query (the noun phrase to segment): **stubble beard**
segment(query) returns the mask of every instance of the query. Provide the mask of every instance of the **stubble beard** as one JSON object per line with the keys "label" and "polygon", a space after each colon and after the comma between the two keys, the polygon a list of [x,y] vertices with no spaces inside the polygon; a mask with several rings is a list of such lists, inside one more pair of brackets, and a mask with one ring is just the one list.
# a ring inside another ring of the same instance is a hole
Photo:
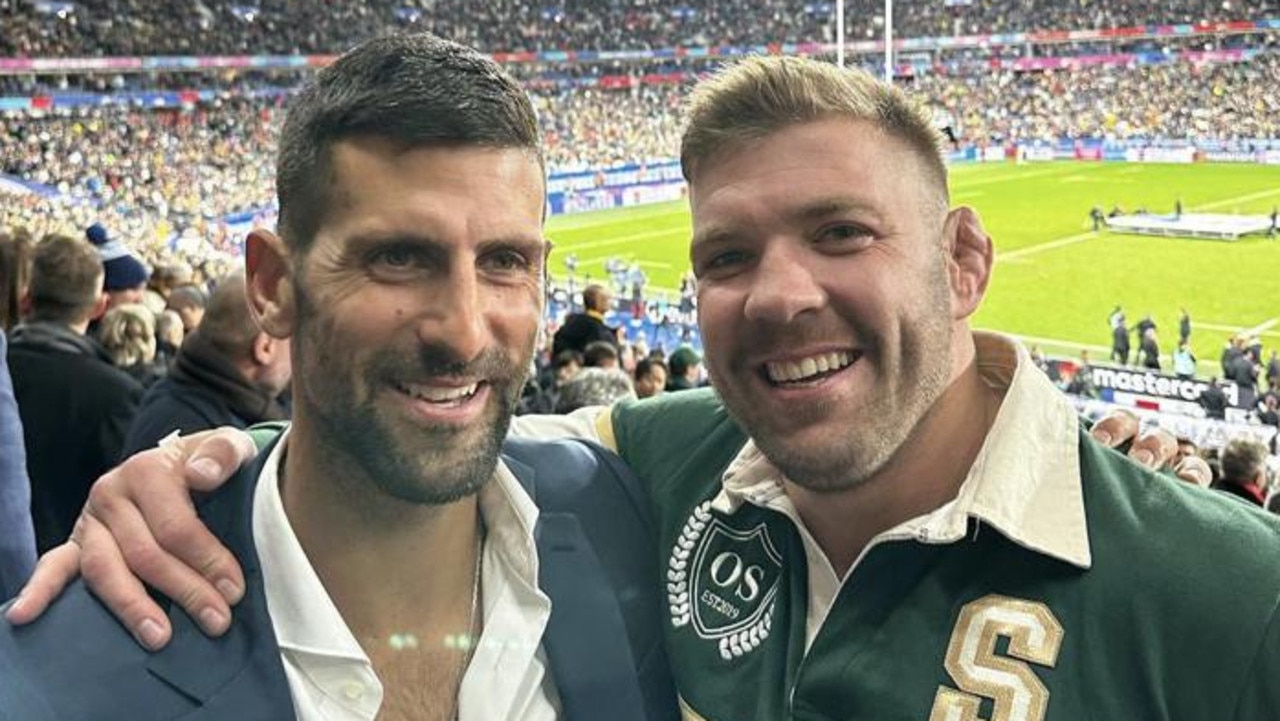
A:
{"label": "stubble beard", "polygon": [[[305,403],[322,445],[349,459],[383,494],[407,503],[435,506],[449,504],[477,493],[492,478],[527,372],[527,363],[517,368],[496,348],[468,364],[451,358],[448,349],[441,346],[423,347],[415,355],[389,350],[372,359],[368,366],[357,371],[349,364],[321,364],[319,349],[326,347],[325,337],[333,337],[330,327],[318,315],[306,294],[295,282],[299,344],[295,345],[294,362],[303,370],[294,376],[300,402]],[[408,374],[424,375],[472,374],[487,378],[490,384],[488,407],[479,422],[462,427],[449,425],[429,426],[390,416],[380,406],[378,397],[386,391],[388,380]],[[361,373],[369,391],[360,399],[355,372]],[[530,339],[525,355],[531,357],[534,339]]]}
{"label": "stubble beard", "polygon": [[[939,266],[939,275],[929,280],[934,291],[912,332],[904,335],[900,348],[900,361],[894,376],[880,378],[882,391],[875,394],[870,403],[858,409],[846,433],[836,433],[819,447],[791,443],[778,429],[789,420],[763,416],[749,398],[725,399],[726,411],[746,430],[765,457],[791,482],[813,493],[836,493],[860,486],[877,476],[902,452],[929,453],[927,448],[910,449],[912,435],[950,384],[951,343],[953,331],[948,319],[947,279],[944,267]],[[827,423],[838,422],[838,410],[820,404],[812,409],[816,417],[827,416]],[[902,371],[910,371],[910,377],[902,377]],[[865,338],[874,337],[868,332],[860,335]]]}

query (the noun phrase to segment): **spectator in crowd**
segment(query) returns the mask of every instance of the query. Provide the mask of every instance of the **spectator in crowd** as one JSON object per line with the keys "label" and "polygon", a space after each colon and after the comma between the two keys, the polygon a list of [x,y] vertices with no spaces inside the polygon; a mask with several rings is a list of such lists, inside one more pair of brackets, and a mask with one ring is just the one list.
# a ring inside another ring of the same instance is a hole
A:
{"label": "spectator in crowd", "polygon": [[1274,427],[1280,428],[1280,394],[1273,392],[1269,392],[1262,397],[1258,405],[1257,417],[1260,423]]}
{"label": "spectator in crowd", "polygon": [[206,299],[204,291],[195,285],[187,284],[173,289],[168,298],[167,309],[177,312],[182,322],[182,327],[185,335],[193,333],[199,325],[205,312]]}
{"label": "spectator in crowd", "polygon": [[151,447],[175,430],[186,434],[221,426],[245,428],[256,423],[287,419],[287,412],[280,402],[280,395],[288,388],[292,368],[288,341],[275,338],[260,329],[250,313],[243,275],[234,275],[220,281],[212,296],[199,331],[187,336],[166,379],[158,383],[143,397],[140,410],[129,430],[124,445],[126,456]]}
{"label": "spectator in crowd", "polygon": [[1161,371],[1160,354],[1155,328],[1150,327],[1142,332],[1139,351],[1141,355],[1141,366],[1145,368],[1157,371]]}
{"label": "spectator in crowd", "polygon": [[1229,404],[1227,397],[1221,386],[1217,377],[1211,377],[1207,386],[1198,399],[1198,403],[1204,410],[1206,418],[1220,420],[1225,420],[1225,411]]}
{"label": "spectator in crowd", "polygon": [[1235,366],[1245,353],[1245,338],[1241,335],[1237,335],[1230,338],[1226,343],[1220,359],[1222,371],[1222,376],[1226,379],[1233,379]]}
{"label": "spectator in crowd", "polygon": [[585,288],[582,295],[584,310],[580,313],[571,313],[554,335],[552,352],[553,357],[566,350],[573,350],[584,352],[589,344],[595,341],[602,341],[617,346],[617,329],[606,325],[604,318],[611,306],[611,296],[607,288],[598,284],[591,284]]}
{"label": "spectator in crowd", "polygon": [[617,369],[620,365],[620,358],[619,349],[617,345],[608,341],[598,340],[587,344],[582,354],[584,368],[596,367],[608,369]]}
{"label": "spectator in crowd", "polygon": [[22,314],[22,303],[26,294],[30,271],[30,240],[25,232],[6,232],[0,227],[0,334],[6,333],[20,322]]}
{"label": "spectator in crowd", "polygon": [[144,388],[148,388],[165,375],[166,366],[156,363],[156,352],[157,342],[153,315],[147,307],[139,302],[115,306],[106,312],[100,325],[98,338],[114,365],[129,374]]}
{"label": "spectator in crowd", "polygon": [[0,597],[9,598],[16,594],[34,568],[36,557],[35,541],[31,517],[31,491],[26,469],[26,461],[22,427],[6,360],[6,335],[0,330]]}
{"label": "spectator in crowd", "polygon": [[635,380],[634,387],[637,397],[644,398],[659,395],[664,392],[668,374],[666,365],[662,358],[646,357],[637,361],[634,374]]}
{"label": "spectator in crowd", "polygon": [[[5,10],[6,32],[0,39],[0,56],[225,55],[338,53],[361,39],[403,30],[426,30],[491,53],[531,51],[634,50],[696,46],[834,42],[837,25],[832,4],[797,5],[780,0],[685,0],[678,5],[587,0],[550,6],[541,3],[462,0],[455,2],[371,4],[357,0],[333,0],[317,5],[305,3],[211,4],[192,7],[130,0],[111,3],[82,2],[49,8],[38,3],[15,3]],[[961,4],[905,3],[894,6],[895,32],[903,37],[1004,34],[1020,32],[1086,30],[1255,20],[1249,6],[1201,0],[1112,4],[1076,4],[1033,0],[1015,5],[985,2]],[[884,31],[879,4],[852,2],[846,14],[845,34],[850,41],[876,40]]]}
{"label": "spectator in crowd", "polygon": [[1129,331],[1122,316],[1118,323],[1112,326],[1112,344],[1110,358],[1111,361],[1121,365],[1127,365],[1129,361],[1130,346]]}
{"label": "spectator in crowd", "polygon": [[632,382],[626,372],[616,367],[586,366],[571,378],[560,386],[555,409],[555,413],[566,414],[587,406],[607,406],[624,399],[636,397]]}
{"label": "spectator in crowd", "polygon": [[669,376],[665,388],[667,392],[686,390],[699,387],[701,379],[701,357],[692,347],[682,346],[674,351],[668,359]]}
{"label": "spectator in crowd", "polygon": [[144,300],[147,281],[150,275],[145,265],[121,242],[110,238],[106,229],[100,224],[95,224],[86,229],[86,236],[91,244],[96,248],[101,258],[105,273],[104,288],[108,298],[108,309],[127,303],[140,303]]}
{"label": "spectator in crowd", "polygon": [[1098,392],[1093,377],[1093,370],[1088,349],[1082,349],[1076,369],[1069,382],[1066,391],[1071,394],[1089,398],[1098,398]]}
{"label": "spectator in crowd", "polygon": [[1183,340],[1179,344],[1173,355],[1173,368],[1176,375],[1180,378],[1186,380],[1190,380],[1195,377],[1197,368],[1197,361],[1187,341]]}
{"label": "spectator in crowd", "polygon": [[1262,367],[1257,363],[1254,349],[1244,349],[1240,355],[1236,357],[1231,366],[1230,380],[1235,382],[1239,390],[1240,405],[1244,408],[1252,408],[1257,400],[1258,380]]}
{"label": "spectator in crowd", "polygon": [[1249,438],[1235,438],[1227,442],[1220,454],[1221,477],[1212,485],[1214,489],[1240,498],[1254,505],[1263,507],[1266,496],[1266,465],[1267,449],[1263,444]]}
{"label": "spectator in crowd", "polygon": [[103,287],[104,268],[96,249],[81,240],[60,236],[44,239],[35,246],[29,291],[32,315],[12,332],[8,359],[23,427],[32,492],[31,506],[38,549],[43,551],[65,541],[87,496],[90,484],[118,461],[126,431],[135,414],[143,386],[115,366],[97,341],[85,335],[90,321],[101,316],[108,302]]}
{"label": "spectator in crowd", "polygon": [[175,311],[165,310],[157,315],[155,319],[155,327],[157,342],[157,347],[156,362],[166,368],[171,365],[185,339],[182,319]]}

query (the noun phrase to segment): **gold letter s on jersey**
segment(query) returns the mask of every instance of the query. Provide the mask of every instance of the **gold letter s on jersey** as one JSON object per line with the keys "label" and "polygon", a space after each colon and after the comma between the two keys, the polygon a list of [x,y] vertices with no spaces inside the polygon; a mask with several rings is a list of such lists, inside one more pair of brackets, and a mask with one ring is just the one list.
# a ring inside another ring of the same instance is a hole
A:
{"label": "gold letter s on jersey", "polygon": [[[1027,662],[1048,667],[1055,666],[1064,633],[1060,624],[1045,604],[989,594],[964,606],[959,614],[946,654],[945,667],[960,691],[940,685],[928,721],[981,721],[978,713],[981,698],[991,698],[995,706],[989,721],[1043,721],[1050,694]],[[997,637],[1009,638],[1008,656],[995,655]]]}

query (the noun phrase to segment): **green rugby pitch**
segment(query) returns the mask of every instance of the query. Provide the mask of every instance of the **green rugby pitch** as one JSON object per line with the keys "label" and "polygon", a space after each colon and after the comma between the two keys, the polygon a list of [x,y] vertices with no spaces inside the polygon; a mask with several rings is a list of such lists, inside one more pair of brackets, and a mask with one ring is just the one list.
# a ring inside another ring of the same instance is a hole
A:
{"label": "green rugby pitch", "polygon": [[[1241,330],[1257,333],[1268,347],[1280,346],[1280,242],[1257,236],[1233,242],[1132,236],[1091,231],[1087,213],[1095,205],[1169,214],[1180,197],[1185,211],[1266,215],[1280,203],[1280,167],[1248,165],[1179,165],[1059,162],[1026,164],[976,164],[951,168],[952,203],[976,207],[995,241],[997,262],[988,297],[973,324],[1017,335],[1052,352],[1073,355],[1086,346],[1105,358],[1110,339],[1107,317],[1115,303],[1123,305],[1131,325],[1148,312],[1158,324],[1162,351],[1170,354],[1176,341],[1179,308],[1186,307],[1193,321],[1192,345],[1206,375],[1213,372],[1225,338]],[[579,258],[578,277],[604,278],[604,261],[613,256],[642,264],[656,293],[675,288],[688,265],[689,216],[686,202],[673,203],[552,218],[547,233],[557,246],[550,263],[553,277],[564,275],[563,257],[572,251]]]}

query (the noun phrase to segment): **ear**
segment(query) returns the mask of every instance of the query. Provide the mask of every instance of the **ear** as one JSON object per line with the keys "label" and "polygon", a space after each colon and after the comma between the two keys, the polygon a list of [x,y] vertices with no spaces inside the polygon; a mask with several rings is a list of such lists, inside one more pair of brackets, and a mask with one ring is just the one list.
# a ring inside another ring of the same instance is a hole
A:
{"label": "ear", "polygon": [[[246,287],[250,309],[255,321],[264,332],[277,339],[285,339],[292,335],[295,318],[295,299],[292,285],[291,264],[292,258],[283,240],[269,231],[259,229],[251,232],[246,240]],[[255,356],[259,350],[255,341]]]}
{"label": "ear", "polygon": [[271,364],[278,349],[276,344],[283,343],[287,343],[288,341],[275,338],[266,332],[259,332],[252,343],[252,353],[253,359],[258,366],[267,366]]}
{"label": "ear", "polygon": [[104,316],[110,302],[110,295],[103,290],[100,294],[95,304],[89,320],[99,320]]}
{"label": "ear", "polygon": [[991,238],[986,232],[976,211],[969,207],[963,206],[950,211],[944,223],[944,240],[951,295],[952,316],[954,320],[962,320],[971,316],[978,308],[985,295],[993,268],[994,254]]}

